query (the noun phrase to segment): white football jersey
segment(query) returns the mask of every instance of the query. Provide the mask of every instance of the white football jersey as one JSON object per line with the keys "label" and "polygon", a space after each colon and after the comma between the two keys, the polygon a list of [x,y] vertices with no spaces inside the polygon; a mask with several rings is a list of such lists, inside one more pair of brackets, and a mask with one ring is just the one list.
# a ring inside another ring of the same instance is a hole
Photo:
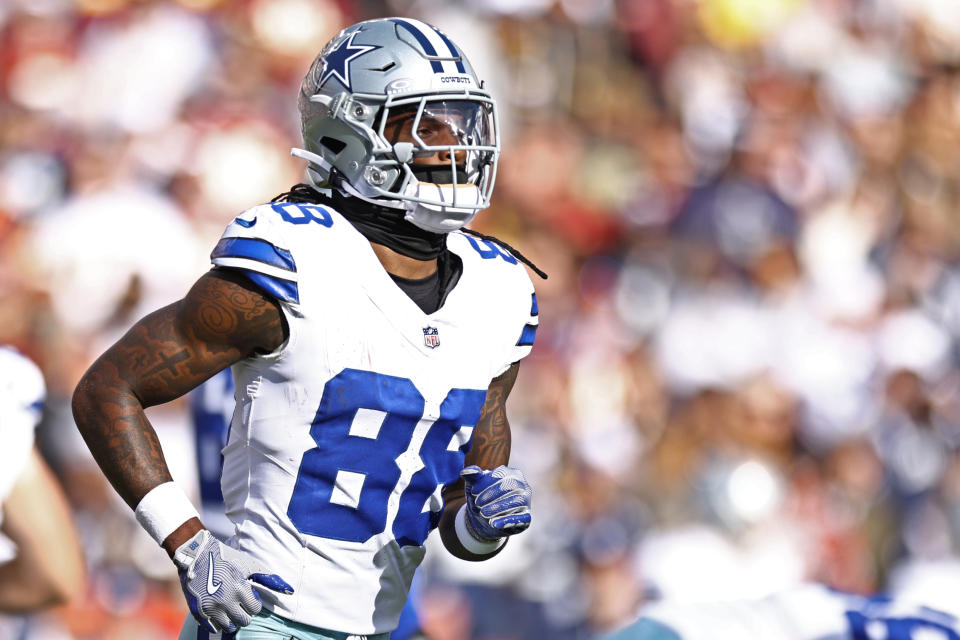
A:
{"label": "white football jersey", "polygon": [[233,367],[238,402],[224,456],[222,487],[227,514],[237,527],[230,544],[256,557],[295,588],[293,596],[261,591],[267,607],[284,617],[309,625],[356,634],[385,633],[395,628],[415,570],[423,558],[425,538],[437,524],[443,505],[440,489],[458,478],[490,381],[530,352],[538,322],[536,299],[524,266],[497,245],[459,232],[449,234],[446,246],[463,260],[463,273],[441,308],[428,316],[394,283],[363,236],[334,209],[312,204],[277,203],[253,207],[231,223],[211,256],[214,265],[238,269],[281,303],[289,328],[289,340],[275,353],[243,360]]}
{"label": "white football jersey", "polygon": [[[676,632],[682,640],[947,640],[959,638],[960,622],[952,615],[909,600],[881,596],[865,597],[836,591],[819,584],[805,584],[759,599],[704,603],[655,602],[644,607],[643,617],[661,622]],[[630,640],[631,632],[629,627],[610,640]]]}
{"label": "white football jersey", "polygon": [[[12,348],[0,346],[0,504],[6,499],[28,460],[34,441],[34,431],[42,415],[45,392],[45,384],[40,370],[28,359]],[[9,561],[15,554],[15,547],[9,539],[0,534],[0,562]],[[0,510],[0,522],[2,522],[2,510]]]}

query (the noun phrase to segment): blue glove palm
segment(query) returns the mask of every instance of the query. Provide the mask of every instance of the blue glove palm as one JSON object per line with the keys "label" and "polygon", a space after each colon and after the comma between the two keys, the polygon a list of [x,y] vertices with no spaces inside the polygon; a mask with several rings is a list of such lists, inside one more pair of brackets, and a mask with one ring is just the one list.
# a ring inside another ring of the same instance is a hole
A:
{"label": "blue glove palm", "polygon": [[505,536],[517,534],[527,529],[531,522],[531,505],[532,491],[521,471],[505,466],[500,466],[493,470],[482,470],[474,464],[463,469],[460,476],[465,480],[466,503],[465,523],[471,535],[481,541],[493,541]]}
{"label": "blue glove palm", "polygon": [[174,561],[178,568],[182,587],[192,614],[203,628],[215,633],[223,631],[230,632],[249,624],[262,607],[260,596],[254,591],[253,586],[262,586],[281,593],[292,594],[293,588],[277,575],[268,573],[253,557],[224,545],[206,530],[202,530],[177,549],[174,556]]}

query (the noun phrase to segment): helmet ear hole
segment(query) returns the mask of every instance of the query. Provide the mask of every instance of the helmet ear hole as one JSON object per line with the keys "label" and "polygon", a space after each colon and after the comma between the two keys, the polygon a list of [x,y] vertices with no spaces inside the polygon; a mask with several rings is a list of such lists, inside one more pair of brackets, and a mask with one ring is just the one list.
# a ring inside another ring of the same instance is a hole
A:
{"label": "helmet ear hole", "polygon": [[347,144],[347,143],[332,137],[325,136],[320,139],[320,144],[329,149],[332,153],[336,155],[343,151]]}

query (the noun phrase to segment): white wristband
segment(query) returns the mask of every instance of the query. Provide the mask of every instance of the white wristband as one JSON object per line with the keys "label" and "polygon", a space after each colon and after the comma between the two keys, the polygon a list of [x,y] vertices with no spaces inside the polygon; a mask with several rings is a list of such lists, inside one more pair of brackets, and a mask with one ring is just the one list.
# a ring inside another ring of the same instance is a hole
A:
{"label": "white wristband", "polygon": [[467,527],[465,519],[467,506],[462,505],[455,518],[455,531],[458,539],[465,549],[470,552],[477,555],[489,555],[504,545],[506,541],[506,537],[502,537],[492,541],[483,541],[479,540],[470,533]]}
{"label": "white wristband", "polygon": [[200,518],[197,510],[184,493],[173,481],[163,483],[153,488],[144,496],[135,509],[136,518],[141,525],[158,544],[162,544],[165,539],[185,522],[194,517]]}

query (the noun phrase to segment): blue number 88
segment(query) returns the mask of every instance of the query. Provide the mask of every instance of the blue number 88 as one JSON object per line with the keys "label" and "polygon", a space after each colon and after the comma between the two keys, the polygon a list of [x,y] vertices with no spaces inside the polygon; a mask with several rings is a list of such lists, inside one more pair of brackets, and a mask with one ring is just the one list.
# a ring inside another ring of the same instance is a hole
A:
{"label": "blue number 88", "polygon": [[[401,478],[401,470],[396,461],[410,446],[416,426],[424,415],[424,397],[409,379],[353,369],[345,369],[325,385],[310,433],[317,446],[304,454],[287,511],[288,516],[302,534],[362,543],[386,529],[390,501]],[[399,497],[398,511],[392,531],[400,545],[422,545],[430,530],[437,525],[439,514],[423,507],[438,487],[456,481],[469,445],[469,438],[451,450],[455,436],[463,426],[475,426],[486,395],[482,390],[452,389],[441,406],[440,417],[430,426],[418,453],[423,464]]]}

